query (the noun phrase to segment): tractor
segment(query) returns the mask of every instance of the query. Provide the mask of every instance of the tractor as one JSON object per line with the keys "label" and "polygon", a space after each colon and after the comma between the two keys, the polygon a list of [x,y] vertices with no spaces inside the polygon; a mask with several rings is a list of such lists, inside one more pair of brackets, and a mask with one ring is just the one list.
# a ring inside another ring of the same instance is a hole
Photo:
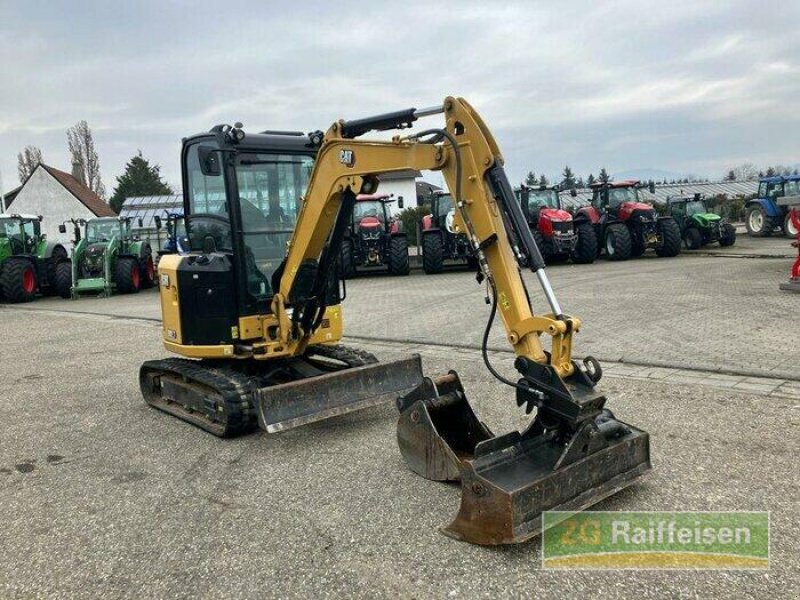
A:
{"label": "tractor", "polygon": [[559,193],[561,189],[557,186],[546,186],[530,187],[523,184],[515,192],[535,241],[541,252],[545,262],[554,262],[570,259],[575,263],[584,264],[593,262],[598,254],[596,233],[591,223],[585,220],[574,223],[572,214],[563,208]]}
{"label": "tractor", "polygon": [[[652,205],[641,202],[639,191],[643,186],[638,180],[626,180],[618,182],[599,182],[592,185],[593,195],[591,205],[579,208],[574,217],[576,228],[582,227],[584,223],[592,223],[599,241],[598,254],[604,252],[609,260],[617,261],[640,256],[648,249],[654,249],[656,254],[661,257],[673,257],[679,254],[681,249],[681,238],[679,226],[671,216],[658,216]],[[654,193],[654,184],[650,183],[650,192]]]}
{"label": "tractor", "polygon": [[154,221],[157,232],[161,231],[162,227],[166,227],[167,238],[157,253],[154,263],[155,268],[157,272],[159,262],[164,255],[173,254],[183,254],[187,252],[189,247],[184,220],[184,216],[182,212],[171,212],[165,209],[163,217],[159,215],[154,216]]}
{"label": "tractor", "polygon": [[458,263],[464,263],[470,268],[476,268],[477,264],[468,237],[464,232],[460,231],[455,223],[455,209],[450,192],[436,191],[431,196],[431,214],[424,216],[422,222],[422,237],[421,241],[423,269],[426,274],[434,274],[443,272],[446,260]]}
{"label": "tractor", "polygon": [[[342,279],[352,278],[358,269],[374,267],[387,267],[390,275],[408,275],[410,271],[407,235],[401,229],[400,222],[392,217],[388,205],[395,201],[390,194],[359,194],[356,199],[351,221],[344,235],[340,251],[340,270]],[[398,199],[398,208],[403,208],[403,199]]]}
{"label": "tractor", "polygon": [[705,198],[698,193],[693,196],[682,196],[667,198],[667,204],[670,214],[678,225],[683,240],[687,249],[695,250],[709,244],[716,243],[723,247],[732,246],[736,240],[736,232],[735,227],[708,209]]}
{"label": "tractor", "polygon": [[[65,221],[59,227],[60,233],[66,233],[66,222],[72,223],[74,232],[74,243],[69,274],[71,285],[71,297],[76,298],[83,294],[92,293],[102,296],[109,296],[113,293],[135,293],[144,288],[152,288],[155,282],[155,271],[150,244],[139,240],[131,231],[131,217],[108,217]],[[56,275],[59,280],[67,280],[67,268],[59,265]]]}
{"label": "tractor", "polygon": [[745,225],[750,236],[763,237],[771,235],[775,230],[781,231],[786,237],[795,238],[798,232],[790,216],[790,207],[800,194],[800,175],[764,177],[760,179],[757,197],[749,201],[745,207]]}
{"label": "tractor", "polygon": [[47,241],[45,234],[41,233],[41,216],[13,214],[0,214],[0,297],[11,303],[32,302],[38,293],[49,295],[63,294],[56,284],[56,270],[60,264],[69,265],[68,252],[62,244]]}

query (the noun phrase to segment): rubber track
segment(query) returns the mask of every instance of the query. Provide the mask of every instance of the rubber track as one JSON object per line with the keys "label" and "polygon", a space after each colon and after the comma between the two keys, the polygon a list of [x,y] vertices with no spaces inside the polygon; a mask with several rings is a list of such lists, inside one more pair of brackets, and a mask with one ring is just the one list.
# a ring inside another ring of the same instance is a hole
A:
{"label": "rubber track", "polygon": [[[140,384],[145,401],[152,406],[199,427],[218,437],[234,437],[251,432],[259,426],[253,400],[254,393],[262,384],[257,376],[242,373],[233,367],[211,362],[178,358],[169,358],[145,362],[140,369]],[[196,383],[216,393],[221,399],[224,410],[206,410],[202,412],[189,409],[179,404],[162,400],[157,392],[153,392],[147,371],[167,372]],[[311,346],[306,354],[312,364],[315,356],[341,362],[348,368],[377,363],[377,358],[371,353],[342,345],[324,346]],[[262,364],[266,368],[274,366],[274,360]]]}

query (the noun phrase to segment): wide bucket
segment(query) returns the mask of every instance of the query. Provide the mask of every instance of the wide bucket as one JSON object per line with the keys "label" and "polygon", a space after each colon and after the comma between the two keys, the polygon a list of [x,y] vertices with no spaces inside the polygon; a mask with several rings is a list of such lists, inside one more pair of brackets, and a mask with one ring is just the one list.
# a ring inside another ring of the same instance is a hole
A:
{"label": "wide bucket", "polygon": [[548,431],[536,421],[525,431],[496,436],[478,419],[465,396],[457,374],[452,372],[435,382],[427,379],[409,394],[399,400],[398,443],[409,468],[424,477],[436,480],[460,480],[462,491],[461,506],[455,519],[441,531],[457,539],[483,545],[498,545],[524,542],[542,532],[542,512],[550,510],[580,511],[619,491],[651,469],[648,434],[615,419],[609,411],[603,411],[566,435],[562,432]]}
{"label": "wide bucket", "polygon": [[271,433],[283,431],[318,421],[393,401],[399,396],[406,394],[420,385],[423,379],[420,356],[414,355],[407,358],[346,369],[278,385],[261,388],[255,391],[255,402],[260,426]]}

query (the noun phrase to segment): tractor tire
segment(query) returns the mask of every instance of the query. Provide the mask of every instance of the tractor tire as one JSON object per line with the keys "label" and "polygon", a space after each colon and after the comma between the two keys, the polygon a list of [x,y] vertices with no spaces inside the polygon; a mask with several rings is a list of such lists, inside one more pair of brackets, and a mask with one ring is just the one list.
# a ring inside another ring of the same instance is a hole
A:
{"label": "tractor tire", "polygon": [[150,289],[155,285],[156,279],[154,262],[152,256],[152,251],[150,247],[146,246],[143,251],[141,256],[138,261],[140,273],[140,281],[142,289]]}
{"label": "tractor tire", "polygon": [[65,248],[60,245],[56,245],[53,249],[50,259],[46,259],[45,266],[45,270],[47,278],[47,286],[43,289],[43,293],[50,296],[57,295],[58,293],[55,284],[57,267],[61,262],[68,261],[69,257]]}
{"label": "tractor tire", "polygon": [[70,261],[62,261],[57,264],[55,268],[55,274],[50,286],[54,293],[62,298],[67,299],[71,298],[72,278],[72,266]]}
{"label": "tractor tire", "polygon": [[588,264],[593,263],[598,253],[598,245],[596,233],[591,223],[586,222],[578,224],[575,228],[577,236],[577,243],[571,254],[571,259],[573,263],[580,264]]}
{"label": "tractor tire", "polygon": [[442,235],[435,232],[433,233],[423,234],[422,245],[422,255],[423,269],[426,274],[437,274],[442,272],[444,268],[444,244]]}
{"label": "tractor tire", "polygon": [[10,303],[20,303],[29,302],[35,299],[36,293],[38,287],[35,267],[33,261],[23,258],[10,257],[4,262],[0,276],[0,288],[5,299]]}
{"label": "tractor tire", "polygon": [[339,264],[340,266],[340,276],[342,280],[352,279],[356,273],[353,256],[353,246],[352,241],[345,239],[341,243]]}
{"label": "tractor tire", "polygon": [[736,241],[736,230],[734,226],[728,223],[724,223],[722,227],[719,243],[721,247],[726,247],[733,246]]}
{"label": "tractor tire", "polygon": [[679,225],[670,217],[669,219],[662,219],[657,222],[657,229],[661,235],[663,242],[661,246],[656,248],[656,254],[660,257],[674,257],[680,254],[682,244]]}
{"label": "tractor tire", "polygon": [[697,228],[693,227],[688,227],[684,235],[684,242],[687,249],[691,250],[695,250],[699,249],[702,245],[702,234]]}
{"label": "tractor tire", "polygon": [[392,237],[390,240],[389,249],[388,266],[389,274],[397,276],[407,276],[410,272],[409,253],[408,240],[404,235]]}
{"label": "tractor tire", "polygon": [[537,229],[532,229],[531,232],[533,238],[545,264],[546,265],[552,261],[552,257],[548,251],[546,241],[544,237],[541,232]]}
{"label": "tractor tire", "polygon": [[783,226],[783,231],[785,236],[791,239],[795,239],[797,237],[798,231],[794,225],[791,218],[791,211],[788,211],[784,219]]}
{"label": "tractor tire", "polygon": [[630,233],[626,225],[620,223],[616,223],[608,226],[605,233],[604,246],[607,258],[612,261],[621,261],[629,259],[631,255],[631,238]]}
{"label": "tractor tire", "polygon": [[119,257],[116,262],[114,277],[117,292],[125,294],[130,293],[137,293],[141,286],[141,278],[140,269],[137,259],[130,257]]}
{"label": "tractor tire", "polygon": [[770,235],[772,231],[772,222],[764,210],[760,205],[756,205],[749,208],[746,213],[745,224],[749,235],[756,237],[765,237]]}

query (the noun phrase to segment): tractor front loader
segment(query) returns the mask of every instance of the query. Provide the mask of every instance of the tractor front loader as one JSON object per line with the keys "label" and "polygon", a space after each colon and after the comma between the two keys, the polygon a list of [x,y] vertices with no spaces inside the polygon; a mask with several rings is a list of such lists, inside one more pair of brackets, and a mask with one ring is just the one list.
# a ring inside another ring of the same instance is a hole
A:
{"label": "tractor front loader", "polygon": [[[353,121],[336,121],[325,134],[248,134],[239,125],[214,127],[210,132],[183,141],[184,205],[190,253],[163,257],[159,276],[164,347],[184,358],[147,361],[140,369],[140,386],[147,403],[219,436],[242,434],[258,426],[273,433],[395,399],[400,412],[397,433],[401,453],[412,470],[430,480],[461,481],[461,509],[445,533],[479,545],[523,542],[540,532],[543,510],[581,510],[622,489],[650,469],[648,434],[617,419],[605,406],[607,398],[596,388],[602,372],[598,361],[587,357],[581,364],[572,359],[572,336],[581,329],[581,321],[563,311],[546,274],[543,261],[504,170],[502,153],[479,115],[461,98],[448,97],[441,106],[421,110],[409,109]],[[380,175],[410,169],[440,171],[452,195],[457,229],[467,234],[491,308],[483,339],[483,359],[488,372],[516,394],[509,402],[536,414],[525,431],[494,435],[473,412],[456,372],[437,378],[424,378],[418,356],[380,364],[368,353],[339,345],[342,334],[341,289],[337,282],[341,244],[359,194],[376,194]],[[507,339],[516,354],[517,380],[507,379],[492,366],[487,353],[487,338],[497,315],[504,325]],[[367,132],[409,128],[420,117],[444,114],[446,125],[387,140],[359,139]],[[534,315],[519,264],[524,260],[536,277],[551,312]],[[285,215],[280,229],[270,227],[270,215]],[[540,339],[552,342],[546,352]]]}
{"label": "tractor front loader", "polygon": [[[81,219],[66,221],[59,226],[60,233],[66,233],[68,222],[72,224],[74,235],[70,272],[71,288],[71,297],[77,298],[85,294],[92,294],[102,296],[110,296],[114,293],[137,293],[140,289],[151,288],[155,283],[155,270],[150,243],[139,240],[131,231],[131,217],[108,217],[104,218]],[[58,273],[59,280],[66,279],[66,268]]]}

